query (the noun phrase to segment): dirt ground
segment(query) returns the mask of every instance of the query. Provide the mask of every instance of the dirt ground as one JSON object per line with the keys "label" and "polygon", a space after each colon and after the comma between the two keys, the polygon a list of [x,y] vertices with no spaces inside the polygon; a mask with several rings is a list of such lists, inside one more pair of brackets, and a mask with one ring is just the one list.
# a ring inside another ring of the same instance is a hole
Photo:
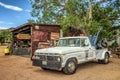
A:
{"label": "dirt ground", "polygon": [[17,56],[11,55],[13,56],[4,56],[4,52],[3,49],[5,48],[0,46],[0,80],[120,80],[120,59],[116,58],[111,58],[110,63],[106,65],[100,64],[99,64],[96,62],[87,62],[89,63],[80,64],[78,68],[76,73],[72,75],[66,75],[63,73],[59,71],[47,70],[46,71],[41,69],[40,67],[36,67],[32,66],[32,63],[30,59],[28,58]]}

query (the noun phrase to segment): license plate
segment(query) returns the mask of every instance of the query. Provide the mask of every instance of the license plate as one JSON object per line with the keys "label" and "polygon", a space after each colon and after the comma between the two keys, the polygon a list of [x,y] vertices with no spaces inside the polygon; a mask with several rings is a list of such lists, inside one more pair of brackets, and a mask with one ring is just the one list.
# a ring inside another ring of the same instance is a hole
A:
{"label": "license plate", "polygon": [[42,61],[43,66],[44,65],[47,65],[47,61]]}

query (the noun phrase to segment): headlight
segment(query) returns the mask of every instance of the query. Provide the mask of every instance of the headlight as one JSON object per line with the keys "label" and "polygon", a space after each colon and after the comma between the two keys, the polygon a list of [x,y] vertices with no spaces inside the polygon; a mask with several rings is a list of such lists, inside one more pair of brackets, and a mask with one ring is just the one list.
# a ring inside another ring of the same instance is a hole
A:
{"label": "headlight", "polygon": [[61,60],[60,56],[59,58],[58,56],[57,61],[60,62]]}

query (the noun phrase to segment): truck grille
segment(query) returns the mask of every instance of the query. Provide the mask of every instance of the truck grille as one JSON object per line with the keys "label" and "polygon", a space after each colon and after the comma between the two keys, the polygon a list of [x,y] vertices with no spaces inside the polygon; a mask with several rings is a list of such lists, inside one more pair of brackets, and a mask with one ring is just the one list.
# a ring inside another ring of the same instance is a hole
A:
{"label": "truck grille", "polygon": [[40,60],[47,60],[47,59],[45,55],[39,55],[38,58],[39,56]]}
{"label": "truck grille", "polygon": [[58,56],[50,56],[42,55],[37,56],[41,59],[39,60],[45,60],[48,61],[46,60],[51,61],[57,61]]}
{"label": "truck grille", "polygon": [[47,60],[52,61],[56,61],[56,59],[57,61],[56,56],[47,56]]}

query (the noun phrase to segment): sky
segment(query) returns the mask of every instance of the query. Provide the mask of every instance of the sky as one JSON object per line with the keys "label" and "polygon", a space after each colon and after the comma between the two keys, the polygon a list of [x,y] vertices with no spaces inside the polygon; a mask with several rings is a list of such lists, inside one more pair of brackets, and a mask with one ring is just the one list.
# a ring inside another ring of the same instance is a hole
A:
{"label": "sky", "polygon": [[27,22],[27,20],[32,18],[30,14],[31,9],[32,11],[31,5],[29,0],[0,0],[0,29],[7,29],[12,27],[16,27],[23,24]]}
{"label": "sky", "polygon": [[0,0],[0,29],[7,29],[13,27],[18,27],[18,26],[23,24],[27,22],[27,20],[32,18],[30,14],[31,9],[32,11],[31,5],[29,0]]}

